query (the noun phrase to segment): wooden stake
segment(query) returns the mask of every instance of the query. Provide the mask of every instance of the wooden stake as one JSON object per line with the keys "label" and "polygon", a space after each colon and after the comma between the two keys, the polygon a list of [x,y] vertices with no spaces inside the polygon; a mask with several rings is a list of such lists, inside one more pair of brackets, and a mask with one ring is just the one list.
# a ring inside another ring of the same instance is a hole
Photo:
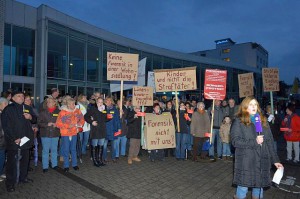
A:
{"label": "wooden stake", "polygon": [[175,91],[175,100],[176,106],[175,104],[176,112],[177,124],[177,128],[178,132],[180,132],[180,128],[179,117],[179,110],[178,103],[178,99],[177,88]]}
{"label": "wooden stake", "polygon": [[120,118],[122,118],[122,114],[123,104],[123,80],[121,80],[120,95]]}
{"label": "wooden stake", "polygon": [[210,137],[210,145],[212,142],[212,137],[213,127],[214,113],[214,108],[215,100],[213,99],[212,111],[211,115],[212,113],[211,122]]}

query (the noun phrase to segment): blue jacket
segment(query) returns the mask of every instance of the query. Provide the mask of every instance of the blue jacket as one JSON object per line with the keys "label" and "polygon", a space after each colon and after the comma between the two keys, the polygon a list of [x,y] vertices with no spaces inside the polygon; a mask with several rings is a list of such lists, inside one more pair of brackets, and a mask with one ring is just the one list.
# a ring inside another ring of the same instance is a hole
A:
{"label": "blue jacket", "polygon": [[108,119],[108,121],[106,123],[106,139],[109,140],[113,140],[117,138],[117,137],[114,136],[114,133],[121,129],[120,114],[116,107],[114,106],[110,107],[107,107],[107,115],[112,114],[112,119]]}

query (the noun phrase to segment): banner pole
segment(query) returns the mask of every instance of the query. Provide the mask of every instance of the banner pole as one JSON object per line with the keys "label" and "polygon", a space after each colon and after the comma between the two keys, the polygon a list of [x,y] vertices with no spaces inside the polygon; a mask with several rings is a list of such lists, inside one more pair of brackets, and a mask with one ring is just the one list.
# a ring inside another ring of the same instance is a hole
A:
{"label": "banner pole", "polygon": [[122,111],[123,107],[123,80],[121,80],[120,95],[120,118],[122,118],[122,113],[123,109]]}
{"label": "banner pole", "polygon": [[213,126],[214,114],[214,110],[215,100],[213,99],[212,111],[211,115],[212,113],[211,122],[210,137],[210,145],[212,142],[212,138]]}
{"label": "banner pole", "polygon": [[[145,145],[144,144],[144,117],[142,117],[141,124],[141,146]],[[144,112],[144,106],[142,106],[142,112]]]}
{"label": "banner pole", "polygon": [[[270,95],[271,109],[271,114],[274,115],[274,110],[273,97],[273,93],[274,92],[270,91]],[[274,124],[274,120],[272,120],[272,124]]]}
{"label": "banner pole", "polygon": [[179,112],[178,108],[179,110],[178,103],[178,99],[177,88],[175,91],[175,100],[176,106],[175,104],[176,111],[177,125],[177,131],[180,132],[180,128],[179,117]]}

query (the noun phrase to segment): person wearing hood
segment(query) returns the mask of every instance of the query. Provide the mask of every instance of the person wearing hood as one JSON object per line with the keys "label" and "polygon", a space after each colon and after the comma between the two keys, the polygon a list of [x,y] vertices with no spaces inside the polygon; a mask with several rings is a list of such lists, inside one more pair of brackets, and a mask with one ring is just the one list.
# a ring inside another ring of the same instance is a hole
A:
{"label": "person wearing hood", "polygon": [[[27,177],[28,173],[29,161],[29,149],[33,146],[34,133],[32,128],[32,124],[36,123],[37,118],[33,111],[31,107],[24,104],[24,93],[20,91],[14,91],[12,94],[12,103],[7,106],[3,111],[1,115],[1,120],[6,142],[7,157],[6,174],[6,187],[8,192],[14,192],[15,188],[14,186],[16,182],[23,183],[28,183],[33,181]],[[19,175],[19,179],[17,179],[17,161],[20,161]],[[18,160],[16,158],[19,149],[22,159]],[[21,138],[23,141],[26,136],[29,140],[25,143],[21,142]]]}
{"label": "person wearing hood", "polygon": [[64,171],[67,172],[69,171],[69,154],[71,153],[72,162],[72,166],[74,170],[79,170],[79,167],[77,165],[77,158],[76,147],[78,128],[83,126],[85,122],[84,118],[80,110],[75,107],[75,100],[72,98],[68,98],[66,101],[66,107],[62,107],[62,109],[59,114],[56,123],[56,127],[60,129],[61,136],[62,142],[62,152],[64,163]]}

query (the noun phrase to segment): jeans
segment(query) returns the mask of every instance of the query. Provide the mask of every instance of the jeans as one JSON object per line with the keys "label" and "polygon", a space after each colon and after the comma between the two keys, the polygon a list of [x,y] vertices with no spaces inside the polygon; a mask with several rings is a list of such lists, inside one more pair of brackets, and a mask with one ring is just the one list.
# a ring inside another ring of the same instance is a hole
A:
{"label": "jeans", "polygon": [[87,131],[79,133],[81,143],[82,147],[82,154],[86,154],[88,141],[89,139],[90,131]]}
{"label": "jeans", "polygon": [[102,146],[104,145],[105,139],[106,138],[101,138],[103,139],[92,139],[91,144],[92,146],[96,147],[97,145]]}
{"label": "jeans", "polygon": [[120,149],[120,154],[121,156],[125,156],[126,154],[127,139],[127,137],[125,136],[121,136],[120,139],[121,146]]}
{"label": "jeans", "polygon": [[214,149],[215,139],[217,139],[217,153],[218,157],[221,157],[222,155],[222,144],[219,133],[219,129],[213,129],[212,136],[211,146],[209,150],[209,155],[210,157],[214,157],[215,154]]}
{"label": "jeans", "polygon": [[193,147],[192,148],[193,144],[193,135],[190,134],[190,126],[188,126],[188,135],[187,148],[190,152],[191,151]]}
{"label": "jeans", "polygon": [[190,139],[189,134],[183,133],[176,133],[176,150],[175,152],[176,158],[183,159],[185,158],[185,151],[187,148],[188,144],[190,141]]}
{"label": "jeans", "polygon": [[3,173],[5,161],[6,156],[5,149],[0,149],[0,175],[4,174]]}
{"label": "jeans", "polygon": [[114,148],[113,152],[113,156],[111,157],[115,157],[112,159],[116,158],[119,158],[119,154],[120,144],[120,139],[121,141],[120,137],[117,137],[117,139],[113,140],[113,150]]}
{"label": "jeans", "polygon": [[[108,141],[109,140],[105,139],[103,147],[103,160],[107,161],[107,149]],[[113,161],[114,160],[116,156],[114,150],[115,152],[115,140],[111,140],[110,143],[111,141],[111,151],[112,149],[111,153],[111,157]]]}
{"label": "jeans", "polygon": [[[62,141],[62,153],[64,161],[64,168],[69,168],[69,155],[71,152],[72,166],[73,167],[77,166],[77,155],[76,151],[77,135],[72,135],[74,136],[61,136]],[[71,141],[70,139],[71,137]]]}
{"label": "jeans", "polygon": [[49,165],[49,149],[51,152],[51,162],[52,168],[56,166],[57,166],[57,161],[58,141],[59,137],[50,138],[48,137],[41,137],[42,147],[42,163],[43,169],[48,169]]}
{"label": "jeans", "polygon": [[223,143],[223,156],[230,156],[231,155],[230,144],[228,143]]}
{"label": "jeans", "polygon": [[[248,187],[237,186],[236,197],[239,198],[246,198],[247,193],[248,191]],[[263,188],[252,188],[252,197],[257,198],[263,198]]]}

